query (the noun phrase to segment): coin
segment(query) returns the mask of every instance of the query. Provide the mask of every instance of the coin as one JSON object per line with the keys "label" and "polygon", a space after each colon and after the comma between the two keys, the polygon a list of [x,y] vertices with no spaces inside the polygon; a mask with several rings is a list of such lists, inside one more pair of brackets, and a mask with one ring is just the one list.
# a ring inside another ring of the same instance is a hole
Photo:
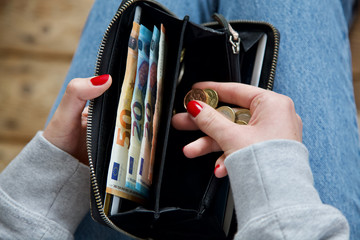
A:
{"label": "coin", "polygon": [[185,54],[185,48],[183,48],[181,52],[180,62],[183,62]]}
{"label": "coin", "polygon": [[193,100],[198,100],[207,103],[208,101],[208,97],[205,91],[201,89],[195,89],[197,88],[190,90],[186,95],[184,99],[184,106],[186,110],[188,102],[192,101]]}
{"label": "coin", "polygon": [[236,120],[235,123],[241,125],[248,125],[248,122],[241,120]]}
{"label": "coin", "polygon": [[215,90],[211,89],[204,89],[204,90],[208,97],[208,100],[207,104],[214,108],[216,108],[218,104],[219,99],[218,96],[217,92]]}
{"label": "coin", "polygon": [[231,121],[234,122],[235,122],[235,113],[233,109],[228,106],[222,106],[216,109],[216,110],[222,114]]}
{"label": "coin", "polygon": [[244,108],[240,108],[242,109],[236,109],[235,116],[235,123],[243,125],[247,125],[250,120],[251,116],[251,114],[249,110]]}

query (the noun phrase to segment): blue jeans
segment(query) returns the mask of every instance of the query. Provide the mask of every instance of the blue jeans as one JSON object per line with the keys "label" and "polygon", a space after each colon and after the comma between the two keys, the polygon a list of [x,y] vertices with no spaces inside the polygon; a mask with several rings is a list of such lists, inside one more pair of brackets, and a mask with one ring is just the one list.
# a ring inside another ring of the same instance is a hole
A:
{"label": "blue jeans", "polygon": [[[159,1],[181,18],[186,14],[190,16],[190,20],[198,23],[212,21],[211,17],[214,12],[222,13],[227,19],[244,19],[268,21],[280,30],[281,38],[280,49],[274,91],[284,94],[292,98],[295,104],[297,112],[303,120],[303,141],[310,153],[310,164],[313,172],[315,185],[323,202],[335,206],[347,217],[351,228],[351,239],[360,239],[360,147],[352,82],[351,60],[348,35],[348,26],[351,20],[354,1],[338,0],[319,1],[267,0],[234,0],[230,1],[200,0],[184,0],[180,1],[168,0]],[[50,117],[60,101],[68,82],[74,77],[86,77],[94,75],[95,64],[97,53],[104,31],[118,7],[120,0],[97,0],[94,4],[86,25],[76,53],[63,87],[52,110]],[[129,239],[111,230],[94,223],[88,215],[79,227],[75,237],[79,239],[105,239],[109,238]]]}

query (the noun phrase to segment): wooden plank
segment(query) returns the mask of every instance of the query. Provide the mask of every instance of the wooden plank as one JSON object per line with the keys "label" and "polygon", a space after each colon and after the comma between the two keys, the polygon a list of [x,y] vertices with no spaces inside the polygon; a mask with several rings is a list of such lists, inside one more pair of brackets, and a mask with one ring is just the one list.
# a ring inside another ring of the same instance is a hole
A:
{"label": "wooden plank", "polygon": [[352,62],[354,77],[354,81],[360,81],[360,18],[359,13],[357,17],[358,18],[356,18],[352,27],[350,31],[350,42],[352,54]]}
{"label": "wooden plank", "polygon": [[23,0],[2,0],[0,4],[0,49],[14,49],[42,53],[52,53],[72,55],[76,47],[89,11],[94,0],[64,0],[60,1],[38,0],[33,0],[29,1]]}
{"label": "wooden plank", "polygon": [[[354,81],[353,86],[354,84],[354,88],[355,100],[358,112],[360,113],[360,80],[358,81]],[[360,78],[360,73],[356,75],[358,76],[356,77]]]}
{"label": "wooden plank", "polygon": [[8,54],[6,55],[0,55],[0,69],[1,77],[0,100],[0,140],[5,139],[13,141],[18,140],[25,141],[30,139],[38,130],[43,128],[48,114],[65,78],[70,62],[53,59],[39,59],[29,56],[19,56],[16,54]]}
{"label": "wooden plank", "polygon": [[[350,42],[352,54],[352,58],[353,78],[354,88],[355,100],[358,111],[360,113],[360,11],[358,11],[358,14],[350,31]],[[359,119],[359,114],[358,115],[358,121]]]}

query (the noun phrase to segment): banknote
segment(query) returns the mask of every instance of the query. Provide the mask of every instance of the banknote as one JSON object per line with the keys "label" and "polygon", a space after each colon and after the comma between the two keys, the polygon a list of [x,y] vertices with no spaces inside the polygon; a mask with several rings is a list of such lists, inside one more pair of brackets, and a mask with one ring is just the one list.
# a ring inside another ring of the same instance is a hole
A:
{"label": "banknote", "polygon": [[159,45],[160,33],[157,27],[154,26],[150,48],[149,69],[147,85],[144,105],[145,107],[144,121],[143,130],[143,138],[141,144],[140,154],[137,172],[136,188],[143,196],[148,197],[150,184],[148,180],[148,175],[150,160],[151,146],[153,133],[152,129],[153,119],[153,114],[155,105],[157,84],[157,68]]}
{"label": "banknote", "polygon": [[145,98],[148,75],[149,67],[149,62],[150,44],[152,36],[152,32],[143,25],[140,25],[140,31],[138,41],[138,55],[137,70],[133,94],[131,104],[131,123],[130,146],[128,154],[128,161],[126,175],[126,187],[136,191],[136,178],[140,153],[141,144],[143,133],[143,127],[145,112],[144,104]]}
{"label": "banknote", "polygon": [[126,179],[127,160],[130,143],[131,117],[131,103],[137,67],[138,49],[137,45],[140,28],[139,21],[140,23],[141,8],[137,6],[135,14],[133,25],[129,39],[128,48],[127,60],[125,74],[122,85],[122,88],[117,111],[115,129],[108,174],[104,209],[107,214],[111,208],[110,213],[113,214],[118,212],[118,208],[119,196],[130,200],[141,201],[141,196],[135,192],[125,187]]}
{"label": "banknote", "polygon": [[159,128],[159,124],[160,120],[163,94],[163,81],[165,73],[165,62],[167,51],[166,31],[164,26],[162,23],[160,29],[159,52],[158,56],[157,75],[157,89],[155,105],[153,117],[153,132],[151,148],[149,169],[148,172],[148,178],[147,182],[151,185],[153,178],[153,170],[155,159],[155,155],[157,143],[157,137]]}

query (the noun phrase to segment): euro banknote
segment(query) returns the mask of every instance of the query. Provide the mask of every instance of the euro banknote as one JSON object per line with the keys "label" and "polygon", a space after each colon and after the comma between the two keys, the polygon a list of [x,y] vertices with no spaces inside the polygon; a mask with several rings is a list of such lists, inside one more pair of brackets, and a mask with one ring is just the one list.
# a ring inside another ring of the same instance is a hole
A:
{"label": "euro banknote", "polygon": [[145,109],[143,130],[143,135],[140,152],[137,174],[136,188],[141,194],[147,198],[149,193],[150,182],[148,180],[148,175],[150,160],[151,148],[153,132],[153,125],[152,127],[153,119],[153,114],[155,105],[157,84],[157,66],[159,50],[159,45],[160,33],[157,27],[154,26],[150,48],[149,68],[145,99],[144,105]]}
{"label": "euro banknote", "polygon": [[143,134],[143,127],[145,111],[144,104],[147,83],[149,67],[149,62],[150,44],[152,36],[152,32],[143,25],[140,25],[140,31],[138,41],[138,53],[137,70],[133,94],[131,104],[131,123],[130,146],[128,154],[128,158],[126,177],[126,187],[136,191],[136,178],[141,145],[142,138]]}

